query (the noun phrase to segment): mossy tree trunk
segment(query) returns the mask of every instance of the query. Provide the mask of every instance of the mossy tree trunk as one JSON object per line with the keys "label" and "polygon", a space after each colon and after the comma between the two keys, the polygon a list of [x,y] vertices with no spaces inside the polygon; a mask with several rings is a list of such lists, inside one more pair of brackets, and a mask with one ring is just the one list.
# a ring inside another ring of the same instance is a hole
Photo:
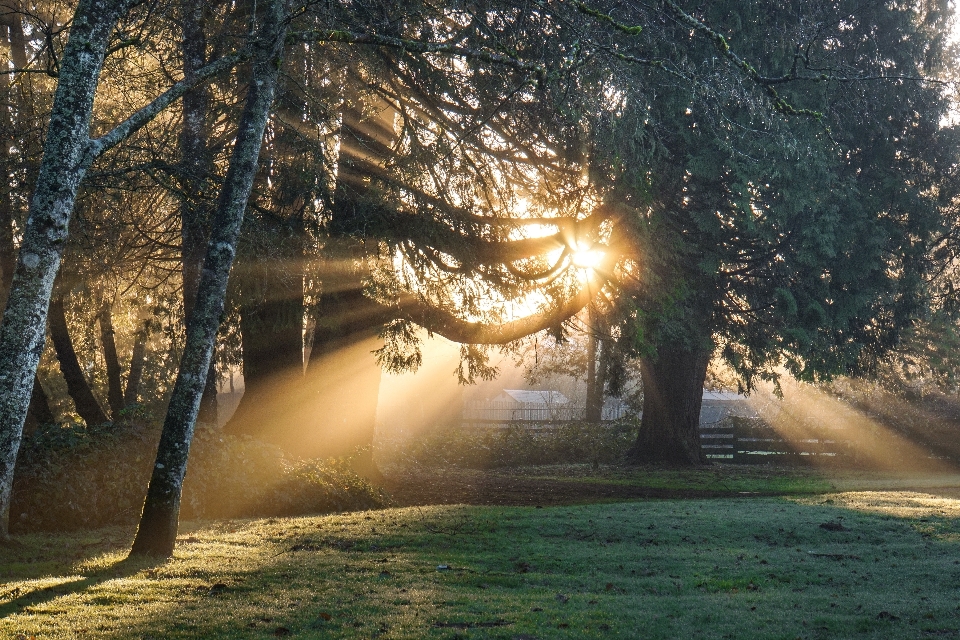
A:
{"label": "mossy tree trunk", "polygon": [[0,537],[8,536],[9,509],[14,469],[37,367],[44,343],[48,307],[79,185],[96,153],[91,153],[89,130],[94,98],[107,46],[116,23],[132,4],[125,0],[80,0],[73,18],[68,42],[60,60],[59,75],[40,168],[0,330]]}
{"label": "mossy tree trunk", "polygon": [[[179,137],[180,157],[178,172],[182,195],[180,201],[181,229],[181,262],[184,320],[190,317],[195,305],[210,226],[210,212],[204,192],[213,187],[210,178],[213,172],[212,156],[208,147],[210,94],[207,86],[199,85],[184,94],[182,102],[182,125]],[[192,78],[207,64],[206,3],[184,3],[182,50],[185,77]],[[217,393],[217,377],[214,358],[212,358],[201,402],[198,421],[215,425],[218,420]]]}
{"label": "mossy tree trunk", "polygon": [[256,13],[260,22],[254,44],[253,68],[228,170],[217,205],[193,311],[188,321],[186,342],[162,433],[156,461],[149,485],[143,511],[131,555],[172,556],[177,531],[181,494],[193,432],[223,310],[229,273],[235,254],[237,241],[256,172],[263,135],[273,101],[280,68],[283,42],[286,29],[285,12],[280,0],[271,0]]}
{"label": "mossy tree trunk", "polygon": [[[0,109],[0,135],[2,139],[0,146],[0,165],[3,169],[3,174],[0,178],[0,307],[5,307],[15,268],[17,251],[14,241],[14,228],[15,208],[12,200],[11,149],[15,143],[14,134],[16,126],[13,114],[23,107],[22,78],[17,88],[13,88],[11,74],[3,74],[0,78],[0,90],[13,107]],[[26,45],[20,14],[12,13],[0,19],[0,45],[9,47],[10,58],[16,69],[24,69],[27,65]],[[35,375],[25,426],[26,432],[32,432],[41,424],[53,423],[56,419],[50,408],[49,401],[37,377]]]}

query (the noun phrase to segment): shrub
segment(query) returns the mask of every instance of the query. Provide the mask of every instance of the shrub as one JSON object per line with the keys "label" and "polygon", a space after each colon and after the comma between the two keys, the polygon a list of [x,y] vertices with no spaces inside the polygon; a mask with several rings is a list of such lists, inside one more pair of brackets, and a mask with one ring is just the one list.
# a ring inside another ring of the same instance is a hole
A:
{"label": "shrub", "polygon": [[[11,527],[17,532],[44,530],[67,530],[133,523],[139,518],[159,439],[159,429],[133,425],[105,425],[93,428],[70,423],[45,426],[24,440],[18,460],[11,509]],[[226,435],[217,429],[199,427],[194,438],[181,504],[181,515],[184,519],[296,515],[378,507],[386,503],[385,495],[351,471],[349,460],[295,461],[287,458],[279,448],[250,438]]]}
{"label": "shrub", "polygon": [[500,428],[481,427],[443,428],[410,439],[386,441],[378,444],[378,459],[402,465],[455,466],[479,469],[514,466],[571,463],[611,464],[619,462],[636,437],[637,424],[632,421],[622,421],[612,424],[597,424],[574,422],[534,428],[515,424]]}

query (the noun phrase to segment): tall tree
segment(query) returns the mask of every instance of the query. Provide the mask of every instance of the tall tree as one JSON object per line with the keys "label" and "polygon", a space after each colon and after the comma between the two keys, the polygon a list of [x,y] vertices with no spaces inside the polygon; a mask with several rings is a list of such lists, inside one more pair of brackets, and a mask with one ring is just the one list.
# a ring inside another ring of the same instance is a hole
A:
{"label": "tall tree", "polygon": [[245,210],[252,190],[265,128],[269,116],[282,63],[283,46],[289,17],[281,0],[272,0],[254,12],[257,22],[252,68],[244,108],[239,121],[230,164],[218,202],[193,311],[188,321],[187,338],[161,437],[141,519],[130,555],[172,555],[176,537],[182,488],[195,424],[223,311],[229,273],[232,265]]}
{"label": "tall tree", "polygon": [[[623,22],[614,22],[606,8],[592,16],[607,28],[610,49],[625,41],[645,48],[643,59],[661,61],[659,68],[634,62],[612,78],[606,94],[618,97],[615,116],[595,121],[592,156],[595,180],[634,212],[623,218],[637,262],[623,282],[622,299],[633,309],[620,333],[642,359],[644,411],[639,437],[627,456],[634,462],[702,463],[697,425],[704,377],[708,360],[718,352],[739,375],[744,389],[776,376],[780,365],[799,379],[812,380],[869,368],[899,337],[922,302],[922,279],[928,266],[925,251],[942,207],[957,191],[948,181],[957,151],[950,133],[939,129],[948,104],[943,86],[924,79],[944,73],[947,18],[935,2],[912,5],[717,3],[690,13],[667,1],[675,26],[692,37],[691,46],[678,49],[676,36],[648,40],[624,27],[644,18],[627,10]],[[695,81],[647,90],[662,69]]]}

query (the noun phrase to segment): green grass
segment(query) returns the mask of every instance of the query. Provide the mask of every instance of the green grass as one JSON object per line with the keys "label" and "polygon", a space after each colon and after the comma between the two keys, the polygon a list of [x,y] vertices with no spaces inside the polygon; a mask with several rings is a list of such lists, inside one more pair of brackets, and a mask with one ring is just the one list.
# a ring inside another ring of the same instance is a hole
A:
{"label": "green grass", "polygon": [[[397,509],[321,517],[209,523],[186,527],[173,560],[155,563],[122,561],[131,532],[110,529],[69,536],[24,537],[25,548],[0,550],[0,637],[75,638],[464,638],[912,638],[960,635],[960,502],[907,493],[852,493],[810,497],[656,501],[548,508],[437,507]],[[841,531],[820,527],[823,523],[840,523]]]}
{"label": "green grass", "polygon": [[[774,494],[783,495],[790,494],[819,493],[836,490],[840,481],[817,470],[800,467],[769,467],[754,465],[719,464],[697,469],[665,469],[661,467],[640,467],[602,466],[596,469],[590,465],[557,465],[522,468],[518,470],[506,470],[501,473],[508,475],[517,474],[532,478],[563,480],[580,483],[615,484],[681,491],[690,490]],[[889,474],[882,477],[890,480]]]}

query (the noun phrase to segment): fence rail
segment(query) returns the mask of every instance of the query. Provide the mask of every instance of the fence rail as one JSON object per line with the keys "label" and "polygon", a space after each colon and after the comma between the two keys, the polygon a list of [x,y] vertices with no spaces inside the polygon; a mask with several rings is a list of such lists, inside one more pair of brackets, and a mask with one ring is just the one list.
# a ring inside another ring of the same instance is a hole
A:
{"label": "fence rail", "polygon": [[853,443],[835,429],[816,430],[806,433],[803,438],[786,438],[761,420],[733,418],[700,425],[701,448],[708,459],[748,464],[776,462],[804,462],[816,459],[826,461],[844,457],[851,453]]}

